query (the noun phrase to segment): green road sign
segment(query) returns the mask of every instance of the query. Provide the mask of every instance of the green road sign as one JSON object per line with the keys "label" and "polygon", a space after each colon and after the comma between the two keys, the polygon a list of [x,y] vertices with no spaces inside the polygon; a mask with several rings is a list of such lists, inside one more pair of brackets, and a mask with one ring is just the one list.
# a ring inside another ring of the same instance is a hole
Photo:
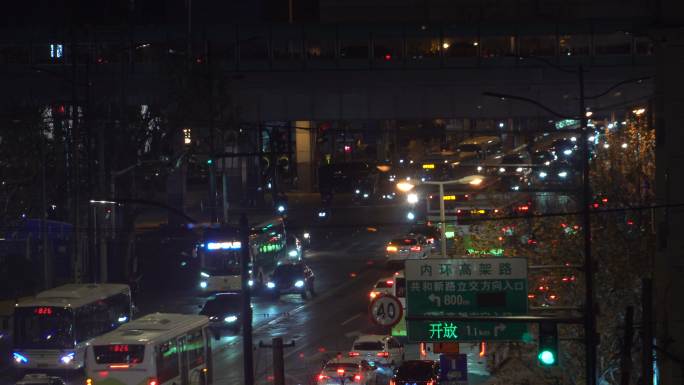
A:
{"label": "green road sign", "polygon": [[490,341],[501,341],[522,340],[524,336],[528,331],[526,324],[516,323],[476,322],[462,322],[442,321],[437,320],[433,321],[407,321],[407,329],[409,340],[424,342],[449,341],[472,342],[485,340]]}
{"label": "green road sign", "polygon": [[[408,336],[411,341],[480,341],[484,339],[509,340],[517,340],[528,330],[526,325],[503,324],[476,322],[447,323],[447,334],[430,333],[430,323],[437,324],[440,316],[503,316],[527,314],[527,260],[523,258],[469,258],[467,259],[441,259],[407,260],[405,273],[406,279],[407,316],[435,316],[435,322],[425,321],[407,321]],[[458,334],[451,333],[451,325],[460,330]]]}

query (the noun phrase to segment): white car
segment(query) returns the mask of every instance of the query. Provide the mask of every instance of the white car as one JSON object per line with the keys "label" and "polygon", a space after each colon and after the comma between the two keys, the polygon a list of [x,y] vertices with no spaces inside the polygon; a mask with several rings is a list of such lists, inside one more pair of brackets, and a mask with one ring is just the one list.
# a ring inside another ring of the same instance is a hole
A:
{"label": "white car", "polygon": [[427,244],[426,238],[422,235],[416,234],[409,234],[402,237],[398,237],[391,240],[386,247],[386,256],[389,262],[393,262],[403,261],[409,259],[423,259],[427,257],[431,249],[431,246]]}
{"label": "white car", "polygon": [[393,285],[394,287],[394,277],[391,276],[389,277],[382,278],[378,280],[370,291],[369,296],[371,301],[381,295],[394,295]]}
{"label": "white car", "polygon": [[400,365],[404,359],[404,347],[397,339],[391,336],[383,335],[361,335],[355,340],[349,353],[349,357],[355,357],[366,361],[373,365],[394,366]]}
{"label": "white car", "polygon": [[339,385],[343,384],[356,385],[377,385],[377,376],[375,371],[376,367],[370,365],[368,361],[354,357],[341,357],[329,361],[324,364],[321,372],[317,377],[317,385]]}

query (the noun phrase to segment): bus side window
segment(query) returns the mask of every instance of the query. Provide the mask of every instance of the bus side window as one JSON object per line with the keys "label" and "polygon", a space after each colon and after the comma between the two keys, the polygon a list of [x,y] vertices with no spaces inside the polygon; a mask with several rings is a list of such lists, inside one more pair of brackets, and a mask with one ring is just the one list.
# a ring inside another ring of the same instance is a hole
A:
{"label": "bus side window", "polygon": [[186,348],[188,352],[188,359],[190,368],[194,368],[204,363],[204,344],[203,337],[201,329],[197,329],[189,332],[187,336]]}
{"label": "bus side window", "polygon": [[156,359],[158,379],[159,383],[163,383],[179,375],[179,367],[177,345],[175,339],[172,339],[158,346]]}

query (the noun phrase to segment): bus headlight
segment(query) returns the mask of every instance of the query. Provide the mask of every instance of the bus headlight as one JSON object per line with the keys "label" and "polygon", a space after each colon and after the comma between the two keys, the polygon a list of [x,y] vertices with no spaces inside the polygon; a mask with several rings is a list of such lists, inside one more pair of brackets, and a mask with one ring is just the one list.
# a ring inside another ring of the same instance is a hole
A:
{"label": "bus headlight", "polygon": [[29,361],[27,357],[17,352],[14,352],[13,355],[13,360],[18,364],[25,364]]}
{"label": "bus headlight", "polygon": [[276,287],[274,286],[276,286],[274,282],[267,282],[267,285],[266,283],[267,288],[272,289]]}
{"label": "bus headlight", "polygon": [[206,289],[208,285],[206,281],[202,281],[200,282],[200,286],[202,289]]}
{"label": "bus headlight", "polygon": [[237,316],[231,315],[226,317],[225,316],[224,321],[227,323],[233,323],[237,321]]}
{"label": "bus headlight", "polygon": [[291,257],[297,257],[298,253],[296,250],[292,250],[290,251],[289,251],[288,255]]}
{"label": "bus headlight", "polygon": [[304,281],[300,280],[296,281],[294,285],[298,288],[302,288],[304,285]]}
{"label": "bus headlight", "polygon": [[73,361],[75,353],[73,352],[71,352],[67,354],[60,357],[60,361],[64,364],[67,365],[71,363]]}
{"label": "bus headlight", "polygon": [[204,272],[200,272],[200,275],[203,277],[208,278],[211,276],[208,273]]}

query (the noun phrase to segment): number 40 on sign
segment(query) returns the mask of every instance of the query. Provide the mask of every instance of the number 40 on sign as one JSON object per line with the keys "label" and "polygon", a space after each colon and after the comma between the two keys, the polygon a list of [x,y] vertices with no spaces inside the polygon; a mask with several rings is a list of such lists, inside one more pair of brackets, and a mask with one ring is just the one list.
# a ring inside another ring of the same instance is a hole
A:
{"label": "number 40 on sign", "polygon": [[391,327],[397,324],[403,316],[403,307],[400,301],[396,297],[389,295],[382,295],[376,298],[369,304],[369,314],[372,321],[379,326]]}

